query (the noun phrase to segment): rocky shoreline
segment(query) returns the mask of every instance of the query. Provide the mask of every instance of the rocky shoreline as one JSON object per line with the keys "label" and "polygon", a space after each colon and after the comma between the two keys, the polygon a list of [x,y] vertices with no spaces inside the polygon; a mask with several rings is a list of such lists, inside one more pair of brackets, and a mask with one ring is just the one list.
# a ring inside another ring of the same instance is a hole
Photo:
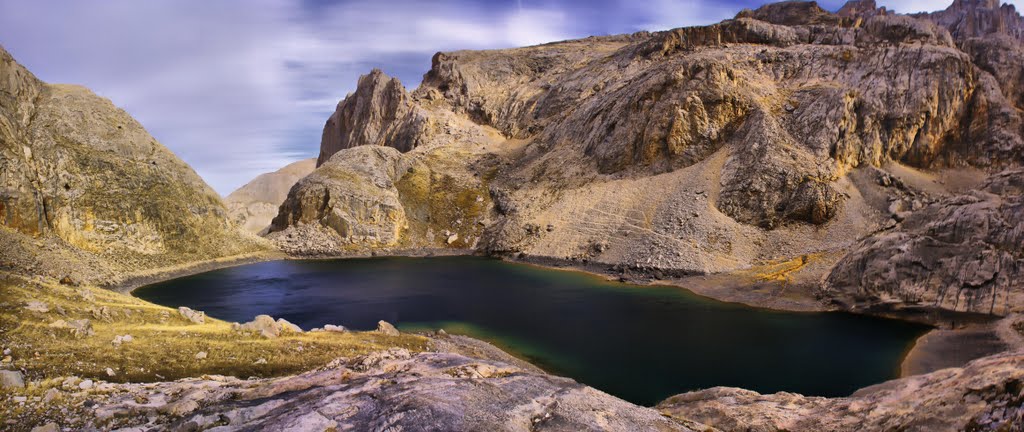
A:
{"label": "rocky shoreline", "polygon": [[[128,294],[142,286],[213,270],[281,259],[298,260],[318,260],[384,258],[418,258],[438,256],[486,256],[496,259],[553,270],[580,272],[607,280],[639,285],[663,285],[684,290],[695,295],[719,301],[742,304],[754,308],[790,312],[843,312],[863,314],[930,325],[935,327],[917,340],[904,354],[899,370],[902,377],[927,373],[945,368],[960,367],[979,358],[1003,352],[1024,349],[1024,340],[1019,333],[1007,331],[1008,326],[1024,321],[1022,316],[996,317],[986,315],[935,310],[861,310],[847,311],[818,302],[797,303],[814,307],[776,307],[777,301],[760,301],[747,297],[741,302],[735,297],[750,293],[749,285],[742,285],[743,280],[750,281],[749,275],[712,275],[665,279],[662,273],[639,270],[623,271],[613,266],[594,263],[584,263],[547,257],[513,256],[489,256],[473,250],[430,248],[373,251],[368,253],[322,254],[304,256],[269,254],[198,264],[185,269],[136,280],[145,282],[121,287],[116,291]],[[709,295],[707,290],[692,289],[685,283],[701,278],[704,283],[714,284],[718,289]],[[736,283],[735,287],[720,282],[724,279]]]}
{"label": "rocky shoreline", "polygon": [[[999,425],[1024,415],[1014,399],[1015,388],[996,386],[973,390],[993,380],[1024,379],[1024,351],[1006,353],[971,362],[963,369],[955,368],[879,384],[859,391],[849,398],[816,398],[784,393],[764,395],[734,388],[715,388],[673,396],[653,408],[638,407],[565,378],[554,377],[486,343],[442,332],[423,334],[430,348],[419,353],[405,349],[386,349],[359,356],[342,358],[311,370],[281,377],[243,380],[219,375],[135,384],[110,382],[99,378],[54,378],[29,384],[27,396],[14,396],[19,407],[48,406],[49,414],[37,414],[36,423],[6,424],[11,430],[28,430],[28,425],[72,427],[85,430],[244,430],[248,428],[294,428],[309,430],[396,428],[402,430],[432,425],[438,428],[512,430],[663,430],[686,431],[731,430],[811,430],[807,419],[815,418],[833,430],[854,430],[868,422],[879,429],[886,425],[949,428],[969,418],[973,425]],[[978,393],[962,414],[942,413],[950,397],[965,388]],[[935,398],[920,400],[906,388],[932,387]],[[302,334],[289,333],[266,340],[285,342]],[[861,405],[884,409],[867,418]],[[908,406],[929,414],[922,417],[905,413]],[[1007,324],[1000,330],[1021,336]],[[145,336],[131,344],[148,343]],[[347,334],[312,332],[316,335]]]}

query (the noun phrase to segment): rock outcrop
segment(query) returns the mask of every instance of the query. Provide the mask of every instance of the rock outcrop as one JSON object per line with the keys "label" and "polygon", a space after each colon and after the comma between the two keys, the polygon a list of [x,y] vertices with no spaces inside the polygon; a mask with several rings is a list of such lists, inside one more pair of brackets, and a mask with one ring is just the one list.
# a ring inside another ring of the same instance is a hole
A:
{"label": "rock outcrop", "polygon": [[323,131],[321,149],[317,162],[318,167],[327,162],[333,154],[341,150],[364,145],[389,145],[406,152],[422,144],[428,133],[429,119],[427,113],[417,105],[413,104],[403,85],[397,79],[386,76],[380,69],[374,69],[371,73],[360,78],[356,91],[340,102],[335,112],[328,120]]}
{"label": "rock outcrop", "polygon": [[689,421],[667,418],[653,409],[636,406],[565,378],[557,378],[532,369],[494,360],[476,359],[453,353],[412,353],[403,349],[395,349],[332,364],[314,371],[281,379],[247,380],[217,376],[148,385],[128,384],[102,384],[102,396],[93,398],[92,415],[84,419],[87,426],[111,429],[143,426],[149,430],[282,430],[322,431],[337,430],[437,430],[558,431],[600,430],[611,431],[706,431],[706,427]]}
{"label": "rock outcrop", "polygon": [[1024,423],[1024,352],[1014,352],[988,357],[972,362],[964,367],[945,369],[928,374],[895,380],[860,390],[848,398],[818,398],[789,393],[763,395],[747,390],[720,387],[674,396],[655,407],[665,414],[690,419],[724,431],[796,432],[836,431],[1019,431]]}
{"label": "rock outcrop", "polygon": [[114,283],[129,273],[257,251],[268,248],[259,239],[240,232],[229,222],[225,208],[217,194],[189,167],[149,135],[138,122],[109,102],[78,86],[44,84],[0,48],[0,268],[26,274],[42,275],[90,283]]}
{"label": "rock outcrop", "polygon": [[877,234],[862,241],[834,267],[825,284],[825,294],[832,298],[841,298],[851,307],[894,304],[898,307],[916,306],[1002,315],[1024,311],[1024,226],[1024,170],[1014,170],[991,176],[981,189],[939,201],[911,214],[895,229]]}
{"label": "rock outcrop", "polygon": [[951,6],[942,11],[919,14],[915,16],[927,18],[948,29],[953,36],[959,41],[964,41],[974,38],[981,38],[991,35],[999,34],[1008,36],[1024,43],[1024,19],[1019,14],[1014,5],[1008,3],[1003,4],[998,0],[954,0]]}
{"label": "rock outcrop", "polygon": [[1024,71],[1021,65],[1024,60],[1024,19],[1012,4],[1002,4],[997,0],[955,0],[947,10],[916,15],[930,20],[948,29],[962,50],[970,55],[978,66],[993,75],[1009,101],[1019,110],[1024,108]]}
{"label": "rock outcrop", "polygon": [[277,230],[289,225],[319,223],[336,234],[341,241],[363,243],[373,247],[396,245],[400,233],[407,223],[395,184],[399,152],[393,148],[374,146],[347,150],[349,157],[340,158],[339,163],[326,165],[298,183],[274,220],[271,230]]}
{"label": "rock outcrop", "polygon": [[868,387],[846,398],[807,397],[792,393],[760,394],[742,389],[719,387],[673,396],[652,409],[633,405],[568,379],[550,376],[503,354],[469,357],[457,351],[472,349],[465,341],[453,340],[449,346],[438,346],[440,352],[412,353],[404,349],[392,349],[350,359],[340,359],[315,370],[283,378],[243,380],[231,377],[215,376],[147,384],[93,382],[89,389],[75,385],[57,392],[59,403],[77,407],[89,399],[89,409],[63,423],[77,428],[169,430],[375,430],[389,428],[393,430],[604,431],[862,431],[902,430],[909,431],[1018,431],[1024,416],[1022,385],[1024,378],[1024,352],[1010,352],[977,360],[961,368],[951,368]]}
{"label": "rock outcrop", "polygon": [[[286,252],[301,255],[326,255],[347,251],[425,248],[472,248],[480,238],[492,206],[486,179],[495,168],[495,161],[485,153],[488,145],[497,141],[498,133],[451,113],[428,108],[417,108],[418,115],[428,120],[429,125],[447,133],[420,135],[422,139],[402,153],[396,148],[404,148],[392,134],[384,142],[395,145],[357,145],[332,152],[327,151],[333,144],[323,146],[322,155],[331,155],[316,171],[299,181],[291,190],[270,227],[271,237]],[[377,71],[360,79],[360,88],[382,82],[397,83]],[[361,89],[341,103],[341,109],[346,109],[364,94],[375,94],[369,90]],[[398,84],[399,100],[409,100],[404,88]],[[329,122],[325,134],[333,127]]]}
{"label": "rock outcrop", "polygon": [[[312,244],[317,254],[341,253],[358,247],[413,247],[447,238],[490,254],[573,261],[627,271],[674,275],[738,272],[768,262],[811,256],[834,261],[875,233],[880,242],[894,223],[926,225],[947,214],[929,209],[907,220],[908,212],[934,208],[978,185],[978,181],[946,185],[907,179],[903,188],[877,182],[883,177],[902,182],[903,174],[934,180],[965,169],[988,176],[1024,163],[1024,123],[1021,118],[1021,58],[1014,9],[961,0],[944,13],[915,16],[896,15],[865,0],[850,3],[835,15],[812,3],[784,2],[741,12],[736,18],[710,26],[581,39],[516,49],[437,53],[420,87],[410,93],[377,70],[360,79],[358,90],[343,101],[325,128],[319,171],[293,190],[272,230],[292,232],[275,238],[288,250],[300,251]],[[373,178],[389,179],[373,191],[398,214],[413,214],[400,184],[423,169],[461,175],[487,194],[479,240],[462,243],[466,233],[451,228],[459,219],[437,218],[436,208],[418,212],[429,229],[403,229],[401,218],[359,218],[372,198],[349,201],[332,198],[348,184],[378,183]],[[887,281],[839,280],[847,270],[837,269],[823,295],[822,308],[853,305],[847,297],[858,291],[893,292]],[[417,158],[422,163],[413,170],[386,168],[384,176],[357,172],[367,151],[351,148],[366,145],[395,148],[389,159]],[[990,297],[978,297],[966,310],[997,314],[1017,309],[980,304]],[[924,302],[944,296],[932,285],[912,283]],[[1019,254],[1005,253],[1000,268],[1019,268]],[[989,258],[970,241],[961,254],[971,251],[989,269]],[[964,24],[957,14],[984,18],[992,24]],[[964,302],[936,301],[933,307],[963,309]],[[1000,283],[998,291],[1018,291],[1014,283]],[[920,204],[904,210],[896,201]],[[815,266],[823,277],[830,265]],[[997,303],[1017,296],[1002,294]]]}
{"label": "rock outcrop", "polygon": [[292,163],[274,172],[259,175],[251,181],[228,195],[224,199],[229,215],[236,224],[253,233],[266,232],[272,220],[278,213],[280,205],[284,202],[290,189],[297,181],[311,173],[316,168],[316,159],[311,158]]}

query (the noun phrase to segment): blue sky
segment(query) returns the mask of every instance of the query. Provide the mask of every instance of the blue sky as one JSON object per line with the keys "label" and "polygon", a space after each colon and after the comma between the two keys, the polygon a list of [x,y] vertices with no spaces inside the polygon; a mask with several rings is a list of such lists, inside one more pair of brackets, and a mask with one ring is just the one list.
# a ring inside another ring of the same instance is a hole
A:
{"label": "blue sky", "polygon": [[[45,82],[83,84],[131,113],[159,140],[186,161],[219,192],[225,195],[256,175],[317,154],[322,126],[340,99],[353,89],[358,76],[376,66],[397,77],[410,89],[418,85],[434,51],[512,47],[592,35],[615,34],[713,23],[731,17],[744,7],[756,7],[764,1],[661,0],[643,1],[618,0],[504,1],[436,0],[423,1],[231,0],[106,0],[102,1],[0,0],[0,44]],[[943,9],[949,1],[919,0],[881,0],[877,3],[901,12]],[[843,1],[819,1],[825,9],[837,10]],[[1024,0],[1014,0],[1020,10]]]}

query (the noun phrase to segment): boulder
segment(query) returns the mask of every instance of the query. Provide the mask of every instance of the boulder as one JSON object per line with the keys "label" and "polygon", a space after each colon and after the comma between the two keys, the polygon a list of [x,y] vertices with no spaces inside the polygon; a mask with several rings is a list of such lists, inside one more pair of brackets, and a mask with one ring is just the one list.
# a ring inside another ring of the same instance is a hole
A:
{"label": "boulder", "polygon": [[378,322],[377,332],[383,334],[387,336],[399,336],[400,334],[399,330],[389,323],[382,320]]}
{"label": "boulder", "polygon": [[180,315],[186,319],[194,323],[199,324],[203,324],[205,321],[205,312],[200,311],[196,311],[190,308],[186,307],[179,307],[178,310]]}
{"label": "boulder", "polygon": [[69,330],[74,337],[79,338],[90,336],[95,333],[92,327],[91,321],[87,319],[82,319],[66,321],[62,319],[58,319],[48,325],[49,327]]}
{"label": "boulder", "polygon": [[304,331],[300,327],[280,317],[277,321],[278,326],[282,332],[283,331],[297,333],[301,333]]}
{"label": "boulder", "polygon": [[341,326],[330,324],[328,324],[323,327],[323,331],[332,332],[345,333],[349,331],[343,326]]}
{"label": "boulder", "polygon": [[150,384],[116,384],[109,397],[97,398],[96,406],[84,414],[116,412],[139,412],[137,398],[142,395],[170,406],[186,404],[190,410],[159,409],[148,418],[144,415],[119,417],[119,427],[137,426],[170,430],[212,430],[216,424],[227,424],[217,429],[259,430],[344,431],[392,430],[397,431],[645,431],[680,432],[709,431],[707,427],[667,417],[650,408],[637,406],[569,379],[554,377],[535,369],[448,353],[411,353],[406,350],[395,349],[354,358],[342,359],[323,368],[287,377],[249,380],[230,377],[209,377]]}
{"label": "boulder", "polygon": [[0,388],[9,389],[17,389],[25,387],[24,379],[22,373],[18,371],[4,370],[0,370]]}
{"label": "boulder", "polygon": [[894,229],[876,234],[860,241],[834,266],[822,287],[822,295],[850,308],[868,308],[887,305],[898,299],[897,305],[908,305],[956,311],[1001,315],[1024,311],[1024,250],[1020,247],[1024,239],[1024,170],[1008,170],[991,177],[981,190],[942,199],[911,213],[901,214],[902,223]]}
{"label": "boulder", "polygon": [[1017,431],[1024,420],[1024,408],[1020,406],[1021,383],[1024,378],[1024,351],[1014,351],[982,358],[971,362],[961,368],[949,368],[922,375],[915,375],[864,388],[847,397],[835,398],[809,397],[787,392],[764,394],[738,388],[716,387],[672,396],[655,407],[664,414],[676,418],[684,417],[724,431],[854,432],[859,431]]}
{"label": "boulder", "polygon": [[115,347],[119,347],[123,344],[133,342],[134,338],[130,335],[116,335],[111,344]]}
{"label": "boulder", "polygon": [[280,332],[280,327],[274,319],[268,315],[257,315],[254,320],[243,324],[240,327],[242,331],[257,333],[266,338],[274,338],[279,336]]}
{"label": "boulder", "polygon": [[36,427],[30,430],[32,432],[61,432],[59,425],[51,422],[45,425]]}
{"label": "boulder", "polygon": [[91,321],[87,319],[68,320],[68,325],[72,330],[73,334],[77,337],[85,337],[94,335],[95,333],[93,329]]}

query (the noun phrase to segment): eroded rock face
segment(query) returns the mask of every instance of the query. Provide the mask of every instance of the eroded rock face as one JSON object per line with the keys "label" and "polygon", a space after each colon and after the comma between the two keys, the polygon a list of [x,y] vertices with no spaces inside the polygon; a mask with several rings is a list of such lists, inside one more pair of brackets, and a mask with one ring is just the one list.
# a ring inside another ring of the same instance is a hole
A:
{"label": "eroded rock face", "polygon": [[[487,190],[487,177],[493,170],[494,160],[481,150],[498,139],[498,133],[447,111],[417,108],[433,125],[447,133],[420,135],[421,142],[403,154],[402,138],[396,135],[382,136],[379,145],[359,145],[338,151],[314,172],[297,183],[289,193],[270,229],[272,239],[286,252],[307,255],[324,255],[362,251],[403,248],[472,248],[480,238],[490,212],[491,200]],[[360,81],[365,85],[370,78],[391,82],[378,71]],[[385,116],[391,123],[382,123],[386,129],[403,120],[395,116]]]}
{"label": "eroded rock face", "polygon": [[284,202],[291,187],[299,180],[312,172],[316,166],[316,159],[306,159],[288,165],[272,173],[261,174],[245,185],[234,191],[223,199],[230,215],[234,222],[250,232],[259,233],[267,230],[272,220],[278,213],[280,205]]}
{"label": "eroded rock face", "polygon": [[[250,381],[221,377],[145,385],[120,384],[103,386],[107,395],[95,407],[95,417],[90,423],[107,429],[146,424],[156,430],[207,429],[218,425],[225,430],[478,430],[501,431],[568,431],[591,430],[624,431],[705,431],[704,427],[691,421],[668,419],[653,409],[636,406],[565,378],[559,378],[498,361],[475,359],[452,353],[411,353],[397,348],[346,361],[338,361],[322,369],[287,378]],[[155,425],[146,417],[156,418]]]}
{"label": "eroded rock face", "polygon": [[925,17],[948,29],[957,40],[964,40],[996,34],[1003,34],[1011,37],[1019,41],[1024,41],[1024,20],[1012,4],[1003,4],[998,0],[954,0],[951,6],[942,11],[917,15]]}
{"label": "eroded rock face", "polygon": [[825,294],[847,302],[854,307],[869,307],[888,303],[1003,315],[1024,310],[1024,211],[1024,170],[1002,172],[990,178],[981,190],[949,198],[930,205],[911,215],[895,229],[865,239],[835,266],[824,285]]}
{"label": "eroded rock face", "polygon": [[[1013,26],[996,26],[966,39],[945,19],[896,15],[863,0],[832,14],[811,3],[789,2],[769,5],[711,26],[575,40],[515,49],[437,53],[420,87],[409,93],[377,70],[360,80],[360,89],[341,104],[332,119],[364,119],[365,131],[353,120],[325,137],[322,154],[346,158],[358,156],[334,152],[342,146],[379,145],[401,150],[404,166],[393,179],[410,227],[391,246],[473,247],[494,254],[566,259],[618,268],[679,274],[732,272],[767,262],[808,255],[838,257],[860,241],[890,223],[889,199],[901,199],[895,191],[862,181],[878,168],[905,167],[935,174],[967,167],[989,173],[1020,166],[1024,159],[1018,62]],[[320,251],[339,251],[342,244],[360,245],[308,224],[284,223],[274,230],[292,230],[296,251],[315,243]],[[481,232],[464,232],[466,218],[444,209],[463,208],[472,192],[483,188],[492,207],[473,208],[471,220],[484,224]],[[913,184],[907,189],[928,204],[964,192],[956,188]],[[324,187],[308,183],[295,192],[306,214],[318,213]],[[447,174],[463,180],[458,199],[448,196],[442,209],[421,198],[452,187],[437,176]],[[978,3],[959,2],[951,8],[982,8]]]}
{"label": "eroded rock face", "polygon": [[265,249],[259,240],[236,231],[226,216],[226,210],[217,195],[194,171],[149,135],[137,121],[111,103],[78,86],[43,84],[0,48],[0,229],[0,257],[3,267],[25,272],[92,283],[112,283],[125,273]]}
{"label": "eroded rock face", "polygon": [[281,209],[281,213],[274,219],[271,229],[278,232],[289,226],[300,224],[319,224],[331,230],[341,241],[349,243],[355,242],[380,247],[390,246],[397,243],[401,232],[407,224],[404,209],[398,199],[398,192],[395,186],[400,153],[391,147],[373,146],[348,149],[296,185]]}
{"label": "eroded rock face", "polygon": [[862,19],[869,18],[876,15],[884,15],[889,14],[889,11],[884,7],[879,8],[874,0],[850,0],[835,13],[841,17],[855,19]]}
{"label": "eroded rock face", "polygon": [[956,0],[950,7],[943,11],[918,15],[948,29],[962,50],[971,55],[974,61],[979,67],[993,75],[1005,96],[1012,105],[1019,109],[1024,109],[1024,77],[1021,66],[1024,56],[1024,20],[1012,4],[1002,4],[997,0]]}
{"label": "eroded rock face", "polygon": [[458,146],[426,147],[404,154],[385,146],[364,146],[340,151],[327,163],[295,185],[272,224],[270,237],[284,250],[296,254],[333,254],[357,251],[438,247],[471,248],[480,238],[492,205],[486,186],[486,180],[480,177],[474,167],[464,165],[466,160],[477,157],[463,152]]}
{"label": "eroded rock face", "polygon": [[807,397],[790,393],[763,395],[748,390],[720,387],[670,397],[656,407],[661,412],[694,420],[725,431],[799,432],[804,431],[874,431],[893,430],[916,431],[1017,431],[1024,422],[1024,408],[1021,404],[1024,388],[1024,352],[1013,352],[984,358],[970,363],[962,368],[950,368],[928,374],[895,380],[860,390],[848,398],[829,398]]}
{"label": "eroded rock face", "polygon": [[380,69],[374,69],[370,74],[360,77],[356,91],[340,102],[335,112],[328,120],[323,131],[320,155],[317,160],[317,167],[324,165],[337,151],[363,145],[388,145],[404,151],[411,150],[424,141],[424,135],[428,133],[428,116],[424,111],[412,102],[403,85],[397,79],[386,76]]}

